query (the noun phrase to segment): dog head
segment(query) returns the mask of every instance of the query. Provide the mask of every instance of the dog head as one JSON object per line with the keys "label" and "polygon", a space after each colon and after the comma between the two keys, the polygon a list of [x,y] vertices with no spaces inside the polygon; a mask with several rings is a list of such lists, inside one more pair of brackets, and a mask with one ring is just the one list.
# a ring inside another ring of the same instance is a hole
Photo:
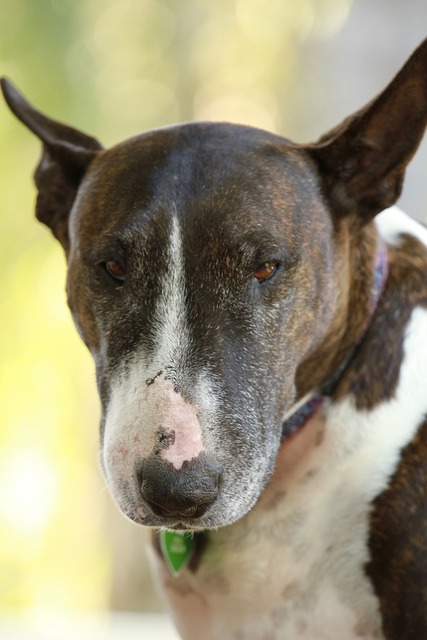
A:
{"label": "dog head", "polygon": [[281,442],[283,417],[298,399],[327,381],[367,316],[376,239],[370,223],[375,214],[394,203],[400,192],[405,168],[420,141],[427,121],[427,45],[425,41],[389,86],[377,99],[313,145],[296,145],[283,138],[249,127],[216,123],[187,124],[139,135],[105,151],[95,139],[48,118],[31,107],[6,80],[2,84],[7,102],[15,114],[43,141],[43,155],[34,177],[39,191],[36,213],[63,245],[68,261],[67,297],[77,328],[94,357],[102,406],[101,459],[110,490],[123,512],[137,523],[178,529],[218,527],[238,520],[253,507],[271,476]]}

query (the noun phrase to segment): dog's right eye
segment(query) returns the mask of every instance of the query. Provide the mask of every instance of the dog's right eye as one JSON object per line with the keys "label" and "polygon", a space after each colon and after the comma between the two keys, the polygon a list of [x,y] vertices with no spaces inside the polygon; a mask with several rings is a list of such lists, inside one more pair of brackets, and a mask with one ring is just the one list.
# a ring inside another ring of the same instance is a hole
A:
{"label": "dog's right eye", "polygon": [[262,263],[257,268],[253,273],[253,277],[254,276],[258,282],[263,282],[273,277],[277,270],[279,265],[277,261],[273,260]]}
{"label": "dog's right eye", "polygon": [[109,276],[118,282],[123,283],[126,277],[126,268],[120,263],[116,261],[110,260],[103,263],[103,267]]}

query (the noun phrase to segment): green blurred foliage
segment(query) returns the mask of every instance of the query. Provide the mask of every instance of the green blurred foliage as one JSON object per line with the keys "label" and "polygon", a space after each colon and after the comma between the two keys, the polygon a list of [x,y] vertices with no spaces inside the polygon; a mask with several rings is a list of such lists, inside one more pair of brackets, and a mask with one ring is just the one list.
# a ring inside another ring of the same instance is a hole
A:
{"label": "green blurred foliage", "polygon": [[[70,322],[64,294],[65,259],[47,230],[33,221],[32,214],[35,192],[30,179],[39,155],[39,143],[0,104],[0,238],[2,259],[0,309],[0,606],[17,610],[50,607],[64,609],[95,609],[107,606],[110,591],[111,567],[104,512],[106,494],[97,462],[97,432],[98,408],[92,363]],[[191,119],[234,120],[286,132],[286,111],[280,109],[295,70],[296,42],[314,35],[328,36],[341,26],[348,13],[351,0],[187,0],[90,0],[0,0],[0,72],[12,78],[34,104],[49,114],[85,130],[109,144],[143,129]]]}

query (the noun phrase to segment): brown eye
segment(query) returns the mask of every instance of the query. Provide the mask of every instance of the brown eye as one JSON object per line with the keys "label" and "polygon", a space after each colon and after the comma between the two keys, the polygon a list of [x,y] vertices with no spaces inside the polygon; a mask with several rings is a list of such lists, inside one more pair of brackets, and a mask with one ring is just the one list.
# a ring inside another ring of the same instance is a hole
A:
{"label": "brown eye", "polygon": [[117,281],[122,282],[125,280],[126,274],[126,269],[120,263],[111,260],[104,263],[104,266],[107,272],[111,277]]}
{"label": "brown eye", "polygon": [[266,281],[273,276],[276,272],[278,268],[278,263],[275,261],[268,261],[263,263],[253,272],[253,276],[260,282]]}

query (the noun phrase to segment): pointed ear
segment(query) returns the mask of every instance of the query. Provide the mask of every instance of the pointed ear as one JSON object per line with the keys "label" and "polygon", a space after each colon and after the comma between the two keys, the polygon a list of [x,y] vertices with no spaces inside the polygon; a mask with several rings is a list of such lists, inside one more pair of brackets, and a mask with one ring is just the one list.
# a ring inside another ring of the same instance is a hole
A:
{"label": "pointed ear", "polygon": [[425,40],[413,54],[388,87],[375,99],[364,108],[346,120],[338,127],[321,138],[317,143],[305,147],[318,165],[325,194],[338,216],[353,212],[359,215],[363,222],[367,222],[380,211],[392,205],[400,195],[406,166],[414,154],[422,138],[427,122],[427,40]]}
{"label": "pointed ear", "polygon": [[34,176],[38,192],[36,207],[36,216],[40,221],[49,226],[55,236],[61,243],[67,252],[69,244],[68,229],[68,217],[80,183],[89,165],[102,148],[97,140],[81,132],[49,118],[42,114],[30,105],[8,80],[1,78],[1,87],[6,101],[14,115],[36,135],[43,143],[42,156]]}

